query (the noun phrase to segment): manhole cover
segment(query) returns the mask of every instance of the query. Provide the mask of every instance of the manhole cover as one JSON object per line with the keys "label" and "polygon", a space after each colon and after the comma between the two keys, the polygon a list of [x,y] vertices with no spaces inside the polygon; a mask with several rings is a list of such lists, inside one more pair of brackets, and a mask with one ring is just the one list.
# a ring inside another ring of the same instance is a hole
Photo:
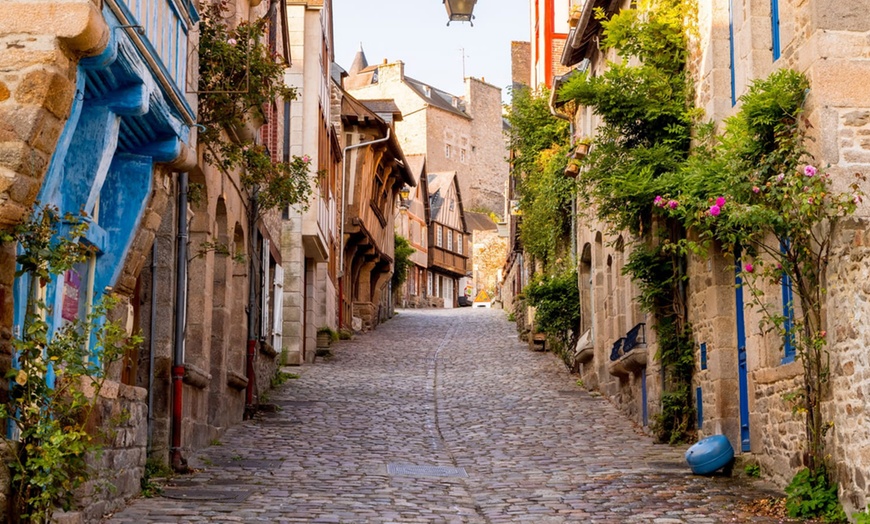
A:
{"label": "manhole cover", "polygon": [[224,489],[192,488],[178,488],[166,487],[162,493],[162,497],[171,499],[182,500],[209,501],[217,500],[231,502],[244,502],[251,494],[253,490],[242,490],[236,489],[230,490]]}
{"label": "manhole cover", "polygon": [[392,463],[387,466],[387,474],[399,476],[424,477],[455,477],[468,478],[465,468],[461,468],[442,466],[427,466],[398,464]]}

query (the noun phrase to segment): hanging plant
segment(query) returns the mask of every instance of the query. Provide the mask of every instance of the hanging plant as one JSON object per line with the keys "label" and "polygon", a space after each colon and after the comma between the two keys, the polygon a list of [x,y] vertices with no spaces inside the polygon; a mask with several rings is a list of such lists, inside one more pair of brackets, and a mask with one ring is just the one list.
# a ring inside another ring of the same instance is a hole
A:
{"label": "hanging plant", "polygon": [[227,25],[222,6],[213,4],[205,10],[200,26],[199,57],[199,140],[207,149],[205,160],[227,171],[239,170],[242,183],[257,198],[258,208],[262,212],[304,202],[310,190],[309,180],[311,159],[307,156],[293,156],[289,162],[275,162],[266,147],[257,143],[247,129],[254,123],[263,120],[263,107],[278,99],[288,101],[297,98],[295,89],[284,84],[284,72],[287,65],[281,56],[271,54],[263,42],[267,28],[266,21],[262,19],[241,23],[232,29]]}

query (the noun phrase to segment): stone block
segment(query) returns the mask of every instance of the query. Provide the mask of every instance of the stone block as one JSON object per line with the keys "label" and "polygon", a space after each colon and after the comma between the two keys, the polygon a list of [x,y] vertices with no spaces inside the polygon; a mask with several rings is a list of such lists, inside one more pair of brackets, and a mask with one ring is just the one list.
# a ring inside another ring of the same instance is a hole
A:
{"label": "stone block", "polygon": [[37,69],[27,74],[21,81],[16,90],[15,97],[16,101],[22,104],[29,104],[41,106],[60,118],[66,118],[69,113],[75,90],[75,84],[68,78],[48,69]]}
{"label": "stone block", "polygon": [[0,166],[5,166],[17,172],[27,174],[34,177],[41,177],[47,165],[47,160],[44,154],[37,151],[31,148],[22,142],[18,141],[8,141],[6,142],[0,142]]}
{"label": "stone block", "polygon": [[5,83],[1,81],[0,82],[0,102],[2,102],[10,98],[11,94],[9,89]]}
{"label": "stone block", "polygon": [[870,93],[865,87],[866,79],[870,77],[870,62],[855,60],[828,60],[816,63],[811,72],[811,83],[814,93],[814,97],[817,103],[835,107],[870,107]]}

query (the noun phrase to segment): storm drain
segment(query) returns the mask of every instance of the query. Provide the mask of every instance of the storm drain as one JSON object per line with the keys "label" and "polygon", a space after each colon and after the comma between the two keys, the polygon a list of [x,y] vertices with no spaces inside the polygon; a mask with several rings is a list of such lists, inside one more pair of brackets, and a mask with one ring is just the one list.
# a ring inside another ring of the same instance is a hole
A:
{"label": "storm drain", "polygon": [[388,475],[418,477],[447,477],[468,478],[465,468],[461,468],[444,466],[429,466],[413,465],[390,463],[387,467]]}
{"label": "storm drain", "polygon": [[248,499],[254,490],[246,490],[237,488],[231,489],[189,488],[165,487],[162,492],[162,497],[170,499],[181,500],[206,501],[217,501],[241,503]]}

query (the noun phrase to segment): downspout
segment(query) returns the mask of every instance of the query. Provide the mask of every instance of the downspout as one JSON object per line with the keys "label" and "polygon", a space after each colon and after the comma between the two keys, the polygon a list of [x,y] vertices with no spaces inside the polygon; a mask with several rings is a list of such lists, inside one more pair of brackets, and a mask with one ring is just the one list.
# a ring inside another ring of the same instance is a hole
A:
{"label": "downspout", "polygon": [[186,323],[187,295],[187,247],[188,241],[187,208],[188,176],[187,172],[180,172],[178,182],[178,207],[176,271],[175,309],[174,313],[175,323],[172,380],[173,393],[170,458],[173,469],[177,471],[186,471],[186,465],[181,452],[181,434],[183,379],[185,374],[184,355],[184,338]]}
{"label": "downspout", "polygon": [[384,142],[391,138],[391,127],[387,126],[386,136],[380,139],[349,145],[343,148],[341,189],[342,193],[342,205],[340,217],[340,253],[338,277],[339,279],[339,328],[343,327],[342,323],[343,319],[344,293],[344,258],[345,242],[344,238],[345,228],[345,220],[347,196],[346,192],[347,162],[347,154],[349,150]]}
{"label": "downspout", "polygon": [[246,373],[247,381],[245,399],[245,418],[250,419],[254,413],[254,393],[256,377],[255,369],[256,343],[257,336],[256,329],[256,322],[257,292],[255,284],[257,276],[257,265],[261,256],[257,251],[257,237],[256,218],[258,214],[258,189],[255,188],[251,197],[250,232],[249,236],[253,254],[250,258],[250,267],[248,307],[248,332],[246,352]]}
{"label": "downspout", "polygon": [[157,239],[155,238],[152,248],[150,269],[151,273],[151,282],[150,319],[149,354],[149,365],[147,410],[147,427],[148,431],[147,442],[148,452],[150,453],[153,443],[153,426],[154,418],[153,414],[154,396],[154,386],[155,346],[155,331],[157,300],[156,301],[157,273],[157,256],[158,252]]}

